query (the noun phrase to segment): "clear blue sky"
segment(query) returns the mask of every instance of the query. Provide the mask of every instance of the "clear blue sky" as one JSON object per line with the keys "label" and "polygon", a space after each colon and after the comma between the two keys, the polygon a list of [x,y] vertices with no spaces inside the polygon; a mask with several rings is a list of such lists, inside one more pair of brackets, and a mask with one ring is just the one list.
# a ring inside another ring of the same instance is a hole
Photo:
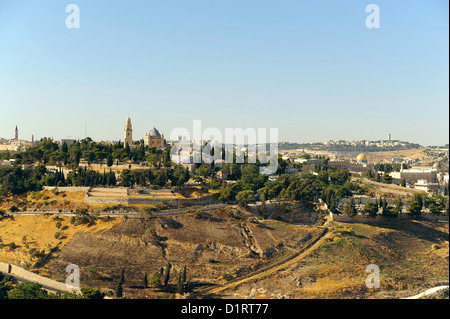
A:
{"label": "clear blue sky", "polygon": [[[11,138],[17,123],[21,138],[50,136],[56,138],[84,138],[86,123],[89,136],[96,140],[121,140],[127,115],[132,118],[135,139],[142,138],[154,125],[167,136],[174,127],[192,128],[192,120],[201,119],[204,128],[213,126],[222,130],[226,127],[278,127],[280,140],[303,142],[334,140],[386,139],[389,132],[393,139],[407,140],[425,145],[446,144],[449,140],[449,33],[448,0],[409,1],[315,0],[238,0],[108,1],[62,0],[44,1],[0,0],[0,137]],[[64,9],[72,2],[80,7],[80,29],[68,29],[65,25],[67,14]],[[376,3],[380,9],[380,29],[366,29],[366,5]]]}

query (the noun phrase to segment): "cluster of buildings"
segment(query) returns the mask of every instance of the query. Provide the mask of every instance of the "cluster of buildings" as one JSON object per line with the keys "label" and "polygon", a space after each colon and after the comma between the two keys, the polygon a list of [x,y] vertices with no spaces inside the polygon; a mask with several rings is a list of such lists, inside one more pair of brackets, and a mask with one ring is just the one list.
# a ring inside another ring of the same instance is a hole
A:
{"label": "cluster of buildings", "polygon": [[[281,157],[285,160],[289,160],[290,164],[285,170],[284,174],[292,174],[308,172],[314,173],[318,165],[323,165],[326,160],[328,166],[346,169],[355,174],[365,175],[370,169],[374,175],[385,173],[376,171],[374,164],[368,163],[366,154],[360,154],[353,159],[338,159],[335,157],[328,158],[325,156],[321,156],[313,158],[304,158],[298,154],[290,153],[286,153]],[[431,167],[416,166],[408,169],[404,169],[402,164],[400,171],[396,171],[389,173],[393,183],[398,184],[405,183],[409,186],[429,192],[442,192],[445,185],[449,185],[449,174],[447,170],[442,170],[438,161]],[[29,141],[19,139],[19,132],[16,126],[14,139],[0,139],[0,151],[19,152],[37,144],[34,140],[34,137]],[[378,141],[374,142],[370,141],[331,141],[323,143],[329,145],[344,145],[355,146],[364,145],[368,146],[373,145],[383,147],[383,146],[406,145],[408,142],[392,141],[389,133],[388,141]],[[160,149],[166,147],[166,141],[163,134],[154,127],[144,135],[144,146],[153,147]],[[124,147],[128,146],[131,148],[137,147],[133,140],[133,129],[130,117],[127,117],[125,124],[124,135]],[[187,163],[179,163],[194,173],[198,165],[192,158],[199,155],[194,154],[191,147],[188,157],[192,160]],[[392,163],[413,164],[414,161],[399,157],[392,159]],[[14,164],[14,160],[2,160],[0,163],[0,168],[10,166]],[[228,172],[219,171],[216,176],[221,179],[227,179]],[[64,139],[59,142],[71,145],[77,141],[74,139]],[[216,167],[222,167],[226,163],[222,160],[216,160],[213,165]],[[239,150],[244,153],[247,151],[245,147]],[[295,168],[293,164],[302,164]],[[276,179],[276,176],[270,176],[270,179]],[[448,155],[448,148],[444,152]],[[439,149],[440,153],[444,150]]]}
{"label": "cluster of buildings", "polygon": [[373,146],[383,148],[381,147],[403,146],[407,146],[409,143],[405,141],[393,140],[391,138],[391,134],[389,134],[387,140],[369,141],[370,140],[352,141],[346,141],[342,140],[336,141],[331,140],[326,142],[323,142],[324,145],[331,146],[350,146],[354,147],[367,146]]}
{"label": "cluster of buildings", "polygon": [[442,192],[444,186],[449,184],[449,174],[447,170],[441,169],[439,162],[435,162],[432,167],[425,167],[419,166],[408,169],[401,169],[400,172],[392,172],[389,174],[392,178],[394,183],[399,184],[403,181],[417,189],[423,190],[429,192]]}
{"label": "cluster of buildings", "polygon": [[30,147],[34,146],[36,144],[34,140],[34,136],[32,134],[31,141],[23,140],[19,139],[19,131],[16,125],[14,137],[13,139],[6,139],[0,138],[0,151],[4,151],[15,152],[23,151]]}
{"label": "cluster of buildings", "polygon": [[[412,188],[423,190],[429,192],[443,192],[445,185],[449,185],[449,174],[448,170],[442,169],[438,161],[430,167],[422,166],[416,166],[406,169],[401,165],[400,171],[389,172],[389,175],[392,179],[392,183],[399,185],[403,183]],[[377,173],[383,175],[385,172],[376,172],[374,164],[368,162],[366,154],[359,154],[353,159],[337,159],[333,156],[326,164],[331,167],[336,167],[348,170],[354,174],[365,175],[370,169],[375,177]],[[323,164],[326,159],[320,158],[313,158],[307,159],[299,157],[292,153],[281,157],[292,162],[301,164],[300,172],[314,172],[317,166]],[[400,158],[393,158],[393,163],[413,163],[416,161]],[[291,167],[287,169],[285,173],[295,173],[299,171]]]}

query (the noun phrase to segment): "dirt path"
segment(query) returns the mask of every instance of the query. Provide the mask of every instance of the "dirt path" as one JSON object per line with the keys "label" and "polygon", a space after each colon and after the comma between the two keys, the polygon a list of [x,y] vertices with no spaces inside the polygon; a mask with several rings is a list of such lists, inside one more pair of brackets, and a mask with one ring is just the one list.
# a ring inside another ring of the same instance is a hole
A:
{"label": "dirt path", "polygon": [[193,294],[187,297],[188,299],[199,298],[204,295],[210,295],[217,294],[225,290],[230,289],[247,282],[256,279],[267,276],[298,262],[307,256],[318,248],[322,243],[325,239],[330,237],[332,233],[328,233],[328,228],[324,228],[323,232],[312,242],[301,250],[300,251],[281,261],[261,269],[245,276],[230,281],[223,285],[220,285],[208,288]]}

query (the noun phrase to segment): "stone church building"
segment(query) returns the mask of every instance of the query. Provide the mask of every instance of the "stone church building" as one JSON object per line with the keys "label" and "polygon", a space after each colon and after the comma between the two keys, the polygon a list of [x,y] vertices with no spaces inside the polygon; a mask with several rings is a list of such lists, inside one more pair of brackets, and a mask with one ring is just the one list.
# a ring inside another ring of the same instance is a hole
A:
{"label": "stone church building", "polygon": [[[165,143],[164,134],[162,134],[154,127],[150,132],[145,134],[144,141],[144,145],[149,147],[163,148],[165,147]],[[131,148],[134,147],[133,138],[133,131],[130,117],[127,117],[124,132],[124,148],[128,144]]]}

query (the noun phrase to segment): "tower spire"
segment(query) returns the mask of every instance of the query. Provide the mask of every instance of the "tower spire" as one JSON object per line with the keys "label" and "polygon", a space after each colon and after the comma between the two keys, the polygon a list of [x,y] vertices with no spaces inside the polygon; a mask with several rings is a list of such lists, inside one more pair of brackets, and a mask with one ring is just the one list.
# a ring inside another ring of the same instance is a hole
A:
{"label": "tower spire", "polygon": [[132,126],[130,117],[128,116],[126,120],[125,128],[124,133],[124,146],[125,148],[127,144],[131,147],[133,143],[132,136]]}

